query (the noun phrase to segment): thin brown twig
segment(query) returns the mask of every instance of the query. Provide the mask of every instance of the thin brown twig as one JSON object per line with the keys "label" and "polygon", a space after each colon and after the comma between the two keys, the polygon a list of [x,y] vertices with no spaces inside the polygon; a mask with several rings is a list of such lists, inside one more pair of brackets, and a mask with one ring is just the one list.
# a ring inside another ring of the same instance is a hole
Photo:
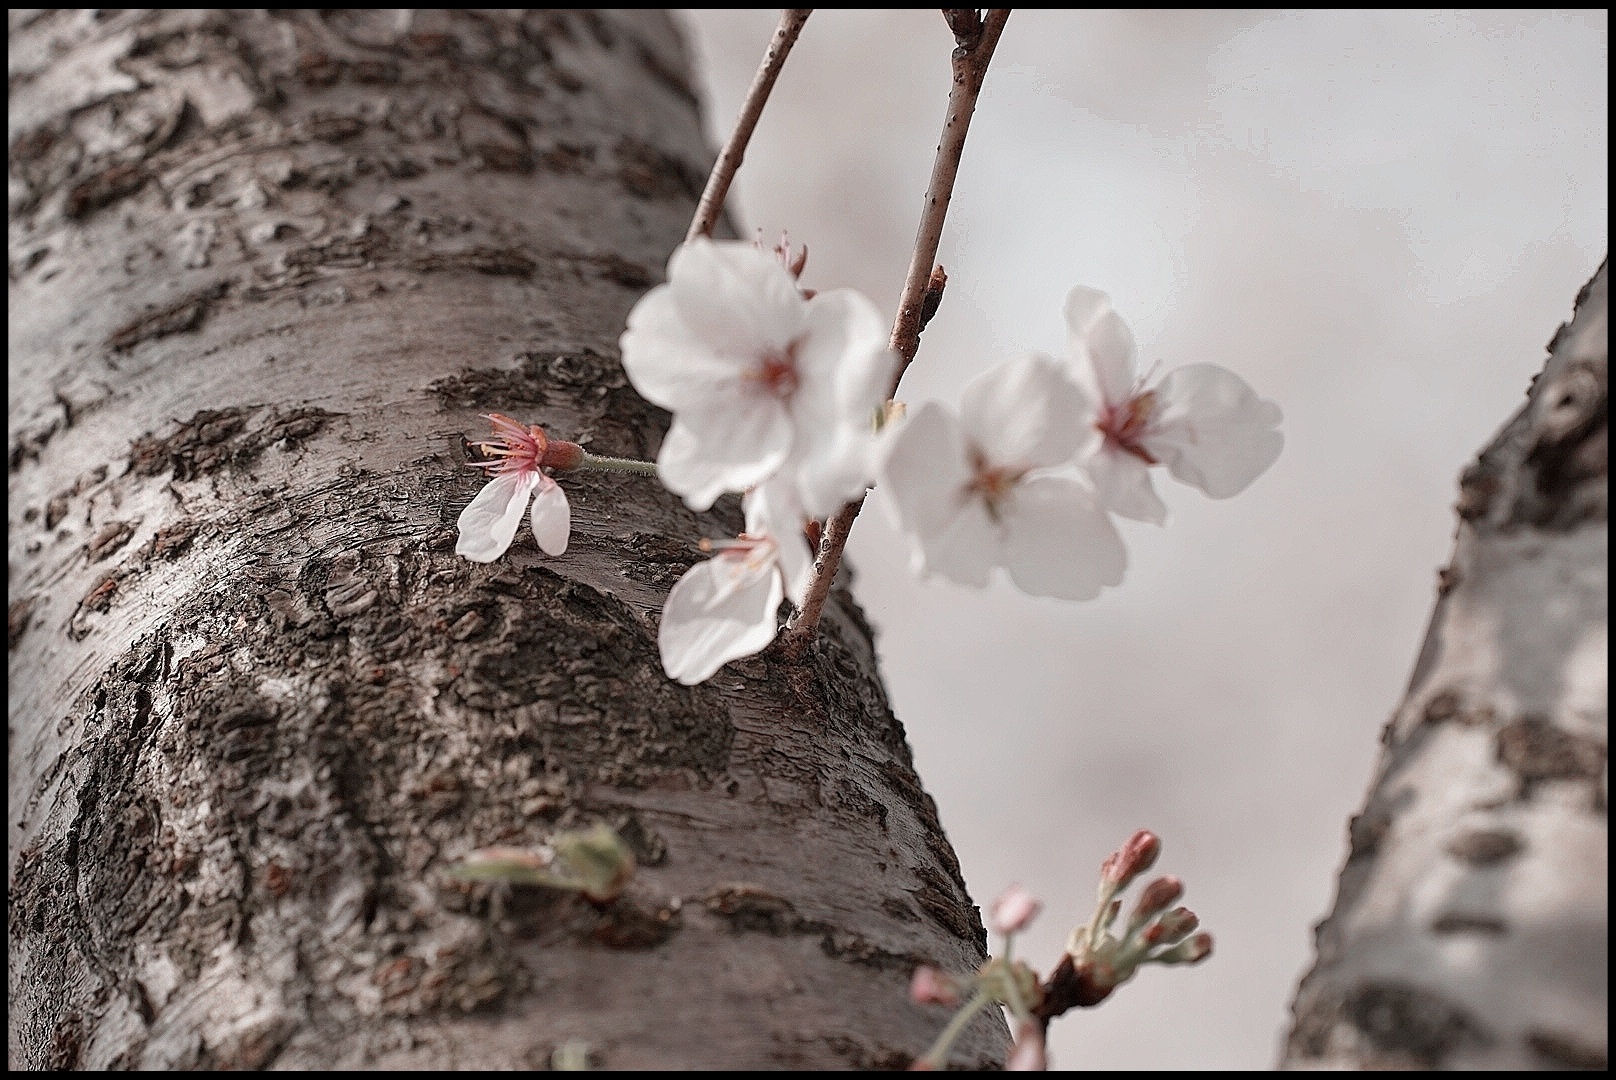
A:
{"label": "thin brown twig", "polygon": [[725,145],[714,164],[687,233],[686,241],[710,235],[722,211],[730,185],[744,158],[746,147],[788,55],[812,9],[785,9],[762,62],[749,88],[740,113]]}
{"label": "thin brown twig", "polygon": [[[932,284],[936,257],[969,126],[991,57],[1009,16],[1011,9],[992,9],[968,45],[959,18],[946,16],[960,43],[951,56],[953,76],[946,119],[942,131],[915,244],[889,344],[899,359],[888,394],[891,398],[918,348],[921,329],[937,301],[927,302],[928,286]],[[782,644],[787,655],[798,656],[813,639],[851,527],[864,502],[863,497],[844,505],[825,525],[807,595],[796,616],[790,621]]]}

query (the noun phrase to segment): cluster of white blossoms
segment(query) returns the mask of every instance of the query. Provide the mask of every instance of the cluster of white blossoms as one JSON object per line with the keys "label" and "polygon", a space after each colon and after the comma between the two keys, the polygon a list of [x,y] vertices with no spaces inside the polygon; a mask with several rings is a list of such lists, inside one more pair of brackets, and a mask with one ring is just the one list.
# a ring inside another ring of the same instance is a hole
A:
{"label": "cluster of white blossoms", "polygon": [[800,606],[814,563],[805,532],[808,522],[825,518],[868,488],[878,445],[873,419],[886,398],[896,359],[888,349],[883,321],[874,304],[852,289],[805,293],[796,282],[804,261],[783,244],[772,251],[746,242],[721,242],[703,238],[684,244],[669,260],[667,282],[646,294],[631,311],[621,342],[623,368],[640,395],[674,414],[656,463],[663,483],[695,510],[706,510],[725,492],[744,492],[745,530],[738,539],[714,545],[715,557],[689,570],[671,590],[662,613],[658,644],[666,673],[686,685],[704,681],[728,661],[758,652],[773,640],[782,597]]}
{"label": "cluster of white blossoms", "polygon": [[1246,489],[1278,456],[1283,444],[1280,410],[1223,367],[1202,363],[1178,368],[1153,386],[1137,374],[1133,336],[1103,292],[1078,286],[1066,298],[1069,357],[1064,362],[1039,355],[1001,363],[966,386],[958,415],[934,402],[919,406],[889,439],[877,474],[902,529],[912,540],[915,567],[965,584],[985,585],[992,567],[1003,567],[1020,589],[1031,594],[1086,601],[1122,580],[1127,555],[1109,514],[1163,524],[1166,512],[1150,478],[1150,468],[1161,463],[1176,478],[1220,499]]}
{"label": "cluster of white blossoms", "polygon": [[[1280,411],[1231,372],[1211,364],[1188,364],[1152,385],[1137,373],[1133,336],[1103,293],[1079,286],[1066,299],[1069,356],[1062,360],[1035,355],[1000,363],[966,386],[958,412],[928,401],[883,424],[896,361],[875,305],[854,290],[808,291],[797,284],[806,252],[700,238],[682,245],[670,258],[666,283],[651,290],[632,309],[620,341],[624,370],[640,395],[674,414],[655,466],[662,483],[695,510],[706,510],[724,493],[742,493],[746,529],[736,539],[702,543],[714,556],[690,569],[672,588],[662,612],[658,646],[667,675],[687,685],[706,680],[728,661],[758,653],[774,639],[783,598],[801,608],[814,573],[807,531],[876,484],[912,545],[915,571],[981,587],[1000,566],[1020,589],[1034,595],[1085,601],[1122,580],[1127,554],[1111,514],[1162,524],[1167,514],[1149,473],[1157,465],[1216,499],[1236,495],[1272,464],[1281,450]],[[597,457],[495,414],[496,443],[482,444],[494,477],[461,516],[457,553],[487,562],[507,550],[531,498],[534,534],[547,555],[565,551],[569,514],[565,496],[544,469],[650,466]]]}

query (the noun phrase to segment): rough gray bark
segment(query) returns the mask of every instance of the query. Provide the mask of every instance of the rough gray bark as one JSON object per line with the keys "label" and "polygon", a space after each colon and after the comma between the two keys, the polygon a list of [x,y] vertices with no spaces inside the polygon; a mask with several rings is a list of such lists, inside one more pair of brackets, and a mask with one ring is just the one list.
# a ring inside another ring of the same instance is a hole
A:
{"label": "rough gray bark", "polygon": [[1578,296],[1574,319],[1557,333],[1525,405],[1462,477],[1457,542],[1405,700],[1384,731],[1385,750],[1363,812],[1350,824],[1351,847],[1333,913],[1317,928],[1317,964],[1299,987],[1283,1065],[1294,1068],[1605,1069],[1607,1064],[1608,618],[1608,264]]}
{"label": "rough gray bark", "polygon": [[[984,934],[877,675],[868,627],[839,591],[819,646],[798,664],[755,658],[688,690],[662,677],[653,638],[665,590],[698,556],[694,541],[739,527],[735,504],[698,517],[644,478],[579,473],[563,479],[575,512],[571,550],[546,560],[525,531],[505,559],[486,567],[455,558],[453,520],[482,481],[461,458],[461,436],[486,433],[478,413],[504,410],[607,455],[654,456],[666,419],[627,387],[615,352],[624,317],[682,235],[708,162],[675,29],[661,13],[37,12],[11,15],[9,506],[9,1059],[12,1067],[542,1067],[560,1042],[584,1039],[597,1066],[890,1066],[924,1050],[944,1018],[907,1002],[906,979],[918,961],[966,971],[983,959]],[[611,821],[635,848],[642,867],[626,897],[601,910],[563,894],[453,883],[443,868],[476,846],[540,843],[558,828]],[[983,1020],[961,1049],[962,1061],[1002,1060],[1003,1027]]]}

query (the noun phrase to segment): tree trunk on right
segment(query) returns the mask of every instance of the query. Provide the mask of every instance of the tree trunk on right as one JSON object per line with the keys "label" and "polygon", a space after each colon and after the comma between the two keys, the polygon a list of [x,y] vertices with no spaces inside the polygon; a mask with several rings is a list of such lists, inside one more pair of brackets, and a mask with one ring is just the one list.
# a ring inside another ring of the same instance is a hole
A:
{"label": "tree trunk on right", "polygon": [[1461,478],[1457,541],[1405,699],[1382,734],[1385,750],[1363,812],[1350,822],[1350,849],[1332,914],[1317,927],[1317,963],[1300,985],[1282,1065],[1287,1068],[1602,1069],[1607,1068],[1607,836],[1608,262],[1578,296],[1573,319],[1551,340],[1549,359],[1523,407]]}

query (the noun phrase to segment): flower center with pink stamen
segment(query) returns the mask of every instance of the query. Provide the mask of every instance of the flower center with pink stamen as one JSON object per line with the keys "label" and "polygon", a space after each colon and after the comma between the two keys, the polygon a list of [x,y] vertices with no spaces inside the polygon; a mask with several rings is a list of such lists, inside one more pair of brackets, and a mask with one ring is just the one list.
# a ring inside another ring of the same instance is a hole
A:
{"label": "flower center with pink stamen", "polygon": [[973,448],[971,452],[973,475],[966,487],[967,493],[982,499],[990,517],[996,522],[999,518],[999,505],[1026,473],[1027,469],[1013,469],[992,465],[980,451]]}
{"label": "flower center with pink stamen", "polygon": [[1155,391],[1147,391],[1131,397],[1120,406],[1106,405],[1101,409],[1095,427],[1104,435],[1108,445],[1137,457],[1148,465],[1154,465],[1159,462],[1141,443],[1155,409],[1157,397]]}
{"label": "flower center with pink stamen", "polygon": [[748,379],[760,385],[771,395],[782,400],[789,399],[795,392],[799,384],[799,376],[797,368],[797,353],[798,343],[794,341],[781,352],[772,352],[764,355],[758,365],[748,373]]}
{"label": "flower center with pink stamen", "polygon": [[549,441],[542,428],[536,425],[524,426],[501,414],[487,414],[498,442],[483,442],[475,445],[493,460],[470,463],[498,474],[536,470],[543,462]]}
{"label": "flower center with pink stamen", "polygon": [[748,567],[757,568],[773,558],[777,545],[771,536],[760,536],[742,532],[735,539],[721,540],[702,539],[697,546],[704,552],[714,552],[720,558],[743,561]]}

